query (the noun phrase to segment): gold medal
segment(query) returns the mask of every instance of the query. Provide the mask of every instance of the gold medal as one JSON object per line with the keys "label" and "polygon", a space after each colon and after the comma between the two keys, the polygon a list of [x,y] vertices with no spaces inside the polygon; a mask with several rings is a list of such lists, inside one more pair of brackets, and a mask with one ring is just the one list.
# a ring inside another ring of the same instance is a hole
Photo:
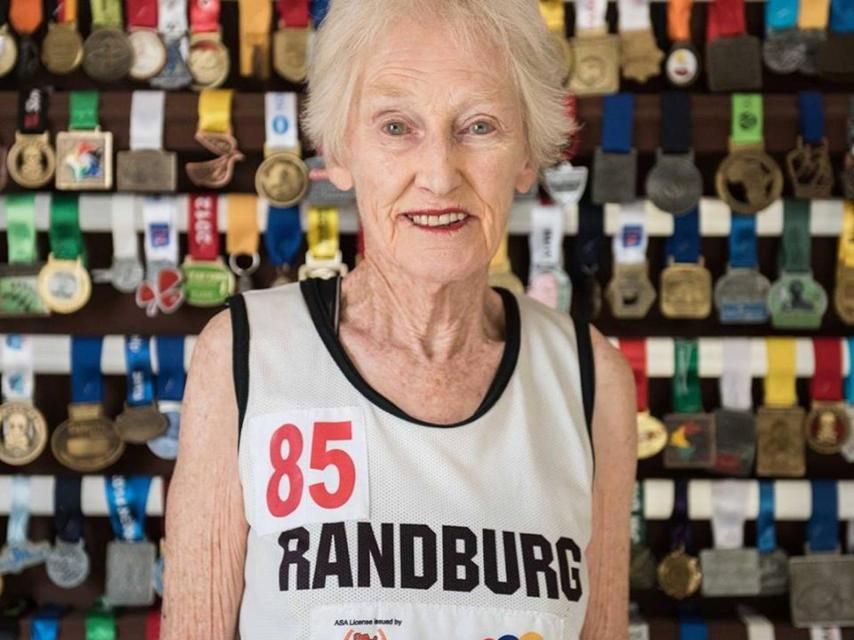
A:
{"label": "gold medal", "polygon": [[113,139],[112,132],[96,130],[62,131],[57,134],[56,143],[57,166],[56,171],[56,188],[62,190],[109,190],[112,186],[112,151]]}
{"label": "gold medal", "polygon": [[801,407],[772,407],[764,406],[759,408],[757,415],[757,457],[756,474],[762,476],[802,477],[806,472],[803,429],[805,413]]}
{"label": "gold medal", "polygon": [[75,312],[84,306],[91,296],[91,279],[88,272],[83,265],[80,256],[73,260],[58,259],[50,253],[47,264],[40,270],[38,278],[38,292],[47,307],[52,311],[66,314]]}
{"label": "gold medal", "polygon": [[662,314],[669,318],[678,318],[699,319],[707,317],[711,311],[711,276],[709,272],[703,265],[701,260],[700,264],[684,263],[672,263],[662,271],[660,278],[660,306]]}
{"label": "gold medal", "polygon": [[94,30],[84,42],[83,70],[93,79],[102,82],[114,82],[128,76],[134,59],[134,52],[127,34],[118,27],[101,27]]}
{"label": "gold medal", "polygon": [[47,131],[39,134],[27,134],[16,131],[15,142],[9,151],[6,160],[9,174],[18,185],[26,188],[35,189],[45,186],[53,179],[56,167],[56,158],[54,150],[50,143],[49,135]]}
{"label": "gold medal", "polygon": [[44,417],[40,411],[30,403],[15,401],[0,404],[0,459],[3,463],[15,466],[25,465],[36,460],[43,451],[47,443],[48,436],[47,425]]}
{"label": "gold medal", "polygon": [[647,411],[637,412],[637,455],[639,459],[646,459],[654,456],[661,452],[667,444],[668,440],[668,434],[665,425]]}
{"label": "gold medal", "polygon": [[82,64],[84,52],[84,45],[82,37],[74,22],[63,22],[61,23],[50,23],[47,34],[43,42],[41,58],[46,69],[51,73],[57,75],[65,75],[73,72]]}
{"label": "gold medal", "polygon": [[614,93],[619,90],[619,39],[617,35],[577,35],[572,41],[573,70],[569,85],[569,90],[578,95],[593,95]]}
{"label": "gold medal", "polygon": [[193,78],[194,86],[197,90],[215,88],[221,86],[227,78],[230,70],[230,62],[228,50],[223,43],[219,32],[191,33],[189,54],[187,64]]}
{"label": "gold medal", "polygon": [[655,300],[656,292],[648,278],[648,267],[645,263],[641,264],[622,264],[616,263],[614,267],[613,276],[606,289],[605,296],[610,305],[612,314],[618,318],[631,318],[635,319],[645,317]]}
{"label": "gold medal", "polygon": [[255,181],[256,191],[273,205],[283,207],[289,207],[302,200],[308,189],[309,180],[307,167],[300,157],[292,152],[278,151],[266,157],[256,172]]}
{"label": "gold medal", "polygon": [[659,586],[668,595],[676,599],[685,599],[697,592],[702,582],[702,573],[700,569],[698,558],[687,554],[681,546],[663,558],[658,567],[657,571]]}
{"label": "gold medal", "polygon": [[83,473],[95,473],[115,463],[124,452],[125,445],[116,432],[112,421],[103,415],[103,406],[97,403],[73,403],[68,406],[69,419],[61,423],[54,432],[51,438],[51,449],[58,462],[71,469]]}
{"label": "gold medal", "polygon": [[811,409],[804,423],[804,435],[807,443],[811,449],[819,453],[829,455],[839,453],[845,443],[848,439],[850,434],[850,424],[848,414],[844,403],[838,402],[830,402],[814,401]]}
{"label": "gold medal", "polygon": [[307,74],[307,55],[308,41],[311,30],[307,28],[284,27],[277,30],[273,37],[273,67],[280,76],[289,81],[295,83],[304,82]]}
{"label": "gold medal", "polygon": [[0,77],[8,75],[15,67],[18,56],[18,48],[13,35],[10,31],[8,25],[3,24],[0,28]]}
{"label": "gold medal", "polygon": [[842,231],[839,237],[837,247],[837,261],[836,278],[834,292],[834,304],[837,314],[846,324],[854,324],[854,201],[845,199],[843,211],[843,224]]}

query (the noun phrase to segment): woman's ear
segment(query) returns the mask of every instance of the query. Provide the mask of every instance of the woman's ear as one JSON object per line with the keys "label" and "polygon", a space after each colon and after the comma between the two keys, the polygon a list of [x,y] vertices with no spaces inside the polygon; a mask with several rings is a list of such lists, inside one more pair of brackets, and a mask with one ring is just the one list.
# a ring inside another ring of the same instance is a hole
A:
{"label": "woman's ear", "polygon": [[537,172],[529,160],[526,160],[525,165],[517,176],[514,186],[517,192],[521,194],[528,193],[537,179]]}
{"label": "woman's ear", "polygon": [[327,166],[327,174],[330,182],[336,186],[340,190],[347,191],[353,188],[354,184],[352,173],[342,165],[331,164]]}

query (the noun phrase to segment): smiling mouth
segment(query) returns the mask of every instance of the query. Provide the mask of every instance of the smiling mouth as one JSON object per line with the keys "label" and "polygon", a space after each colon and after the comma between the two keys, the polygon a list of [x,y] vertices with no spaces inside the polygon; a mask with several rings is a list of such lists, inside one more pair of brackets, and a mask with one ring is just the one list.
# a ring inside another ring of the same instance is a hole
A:
{"label": "smiling mouth", "polygon": [[447,210],[443,211],[415,212],[403,214],[405,218],[411,222],[414,226],[428,230],[444,231],[457,229],[465,225],[468,220],[471,216],[463,211],[455,210]]}

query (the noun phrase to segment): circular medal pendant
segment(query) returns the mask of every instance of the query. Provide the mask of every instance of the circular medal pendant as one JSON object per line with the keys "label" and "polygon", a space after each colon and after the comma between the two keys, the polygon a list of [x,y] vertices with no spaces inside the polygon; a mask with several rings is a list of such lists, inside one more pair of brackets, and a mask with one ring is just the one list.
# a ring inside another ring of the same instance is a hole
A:
{"label": "circular medal pendant", "polygon": [[778,328],[818,328],[828,305],[827,295],[822,286],[814,279],[810,273],[784,273],[771,286],[768,296],[768,305],[772,318],[772,325]]}
{"label": "circular medal pendant", "polygon": [[727,156],[718,168],[715,179],[718,196],[723,200],[737,213],[749,214],[756,213],[766,208],[781,196],[783,184],[783,177],[780,167],[771,156],[759,149],[738,149]]}
{"label": "circular medal pendant", "polygon": [[48,308],[57,313],[72,313],[83,307],[91,296],[91,280],[87,271],[83,266],[80,258],[73,260],[57,259],[50,255],[47,264],[39,271],[37,288],[41,297]]}
{"label": "circular medal pendant", "polygon": [[102,405],[91,403],[76,403],[69,405],[70,418],[59,425],[53,433],[51,439],[51,449],[56,459],[67,468],[83,473],[95,473],[115,463],[125,451],[125,445],[114,429],[112,421],[102,415]]}
{"label": "circular medal pendant", "polygon": [[309,180],[308,175],[308,169],[300,157],[293,153],[287,152],[276,152],[265,159],[256,171],[255,182],[256,190],[261,197],[269,201],[272,205],[282,207],[289,207],[302,200],[308,189]]}
{"label": "circular medal pendant", "polygon": [[647,175],[645,187],[650,200],[661,210],[676,215],[687,213],[697,205],[703,193],[703,186],[702,177],[694,162],[692,153],[684,154],[666,154],[658,151],[656,163]]}
{"label": "circular medal pendant", "polygon": [[661,421],[651,415],[648,411],[637,413],[637,445],[638,449],[637,454],[639,459],[646,459],[654,456],[661,452],[667,444],[668,438],[666,427]]}
{"label": "circular medal pendant", "polygon": [[167,54],[166,49],[158,33],[153,29],[135,29],[129,32],[128,38],[133,51],[133,63],[129,70],[130,78],[137,80],[148,80],[160,73],[166,64]]}
{"label": "circular medal pendant", "polygon": [[197,89],[214,88],[223,84],[228,76],[230,64],[228,51],[224,44],[213,36],[197,36],[191,40],[187,64]]}
{"label": "circular medal pendant", "polygon": [[82,64],[84,49],[84,45],[82,37],[74,25],[69,23],[51,23],[47,34],[42,44],[42,63],[49,72],[56,75],[66,75],[76,70]]}
{"label": "circular medal pendant", "polygon": [[84,44],[83,68],[87,75],[98,81],[105,82],[114,82],[127,76],[133,63],[134,52],[131,46],[126,33],[120,29],[109,27],[107,28],[98,28],[89,35]]}
{"label": "circular medal pendant", "polygon": [[134,444],[143,444],[165,432],[168,426],[168,419],[158,411],[154,404],[140,406],[125,406],[124,411],[116,417],[114,425],[117,432],[123,441]]}
{"label": "circular medal pendant", "polygon": [[677,87],[683,88],[688,87],[696,81],[700,73],[699,55],[695,48],[688,42],[678,42],[673,45],[667,57],[665,64],[665,73],[670,83]]}
{"label": "circular medal pendant", "polygon": [[18,54],[18,48],[13,35],[9,32],[6,27],[0,31],[0,77],[8,75],[16,65]]}
{"label": "circular medal pendant", "polygon": [[134,258],[115,258],[111,266],[111,283],[115,289],[122,293],[128,294],[134,293],[144,279],[144,268],[138,259]]}
{"label": "circular medal pendant", "polygon": [[850,436],[850,426],[847,413],[843,405],[816,403],[805,420],[805,436],[808,446],[818,453],[830,455],[839,453]]}
{"label": "circular medal pendant", "polygon": [[84,548],[82,539],[75,543],[63,541],[58,539],[48,557],[46,563],[46,570],[49,578],[56,585],[65,589],[73,589],[83,584],[88,576],[90,569],[90,559]]}
{"label": "circular medal pendant", "polygon": [[796,72],[803,62],[806,54],[806,46],[795,29],[770,31],[762,43],[762,53],[765,64],[772,71],[779,74],[788,74]]}
{"label": "circular medal pendant", "polygon": [[659,585],[666,594],[676,599],[685,599],[698,591],[702,581],[702,574],[700,570],[698,558],[689,555],[682,549],[678,549],[666,555],[658,567],[658,579]]}
{"label": "circular medal pendant", "polygon": [[56,161],[55,152],[49,141],[49,134],[46,132],[42,134],[26,134],[16,133],[16,140],[8,153],[6,160],[9,174],[16,183],[25,188],[36,189],[44,186],[51,181],[55,173]]}
{"label": "circular medal pendant", "polygon": [[165,433],[150,440],[146,443],[149,449],[157,456],[163,459],[169,460],[173,460],[177,458],[180,429],[180,415],[181,403],[177,401],[164,401],[162,400],[158,402],[158,409],[166,418],[168,425]]}
{"label": "circular medal pendant", "polygon": [[0,459],[3,463],[15,466],[25,465],[37,459],[44,450],[47,443],[48,433],[45,418],[37,408],[28,403],[11,401],[0,405]]}

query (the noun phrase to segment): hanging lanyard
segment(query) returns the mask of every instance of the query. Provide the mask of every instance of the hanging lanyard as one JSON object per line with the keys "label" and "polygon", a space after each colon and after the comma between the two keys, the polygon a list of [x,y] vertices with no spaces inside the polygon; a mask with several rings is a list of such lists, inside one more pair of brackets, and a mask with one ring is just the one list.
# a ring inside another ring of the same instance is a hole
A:
{"label": "hanging lanyard", "polygon": [[605,96],[603,106],[602,145],[595,150],[593,169],[593,180],[591,198],[594,203],[601,204],[608,202],[630,202],[636,198],[637,151],[632,146],[634,119],[634,95],[627,93]]}

